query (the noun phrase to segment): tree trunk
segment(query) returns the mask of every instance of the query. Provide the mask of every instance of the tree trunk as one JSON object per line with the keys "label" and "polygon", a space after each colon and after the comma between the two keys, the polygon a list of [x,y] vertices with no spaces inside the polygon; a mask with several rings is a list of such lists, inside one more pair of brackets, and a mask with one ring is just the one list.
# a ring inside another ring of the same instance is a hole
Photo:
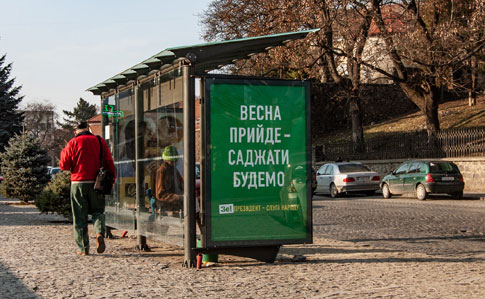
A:
{"label": "tree trunk", "polygon": [[318,62],[320,79],[320,83],[326,83],[330,82],[331,77],[330,74],[327,64],[324,57],[320,58],[319,58]]}
{"label": "tree trunk", "polygon": [[477,60],[476,56],[473,55],[470,60],[471,78],[469,93],[469,106],[475,106],[477,101],[476,96],[476,90],[475,92],[476,86],[476,74]]}
{"label": "tree trunk", "polygon": [[423,112],[426,118],[426,128],[428,136],[436,136],[440,129],[439,119],[438,114],[438,106],[439,94],[437,88],[431,88],[430,92],[424,95],[425,104]]}
{"label": "tree trunk", "polygon": [[399,84],[406,95],[412,102],[416,104],[425,117],[426,128],[428,136],[436,136],[440,129],[439,119],[438,114],[439,90],[436,86],[431,86],[426,81],[421,84],[427,86],[426,90],[416,85],[412,85],[404,83]]}
{"label": "tree trunk", "polygon": [[364,153],[364,137],[362,124],[361,113],[360,105],[358,97],[353,95],[349,99],[349,113],[351,118],[352,130],[352,139],[354,146],[354,153]]}

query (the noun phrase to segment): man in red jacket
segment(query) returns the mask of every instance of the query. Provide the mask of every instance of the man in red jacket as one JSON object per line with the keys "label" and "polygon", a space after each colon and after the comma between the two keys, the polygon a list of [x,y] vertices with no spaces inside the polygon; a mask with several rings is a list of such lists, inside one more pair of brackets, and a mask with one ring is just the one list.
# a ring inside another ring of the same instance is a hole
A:
{"label": "man in red jacket", "polygon": [[75,126],[75,137],[71,139],[61,153],[61,157],[59,166],[63,170],[67,170],[71,171],[71,202],[73,214],[74,237],[79,250],[76,254],[83,255],[89,255],[88,218],[88,214],[92,214],[92,219],[96,235],[97,253],[103,253],[105,249],[104,237],[105,231],[105,200],[104,195],[98,194],[94,189],[94,185],[97,173],[100,167],[100,145],[102,146],[103,166],[115,176],[115,169],[112,156],[104,138],[98,138],[90,132],[87,122],[83,121]]}

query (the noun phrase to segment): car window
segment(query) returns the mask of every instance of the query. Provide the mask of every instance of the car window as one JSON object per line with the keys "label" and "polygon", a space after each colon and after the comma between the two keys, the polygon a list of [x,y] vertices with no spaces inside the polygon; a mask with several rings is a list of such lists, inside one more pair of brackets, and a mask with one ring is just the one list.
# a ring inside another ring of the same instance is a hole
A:
{"label": "car window", "polygon": [[344,173],[361,172],[366,172],[371,171],[368,167],[362,164],[344,164],[338,166],[340,173]]}
{"label": "car window", "polygon": [[412,164],[407,173],[419,173],[421,170],[421,163],[417,162],[416,162]]}
{"label": "car window", "polygon": [[428,173],[428,164],[426,163],[421,163],[420,172],[421,173]]}
{"label": "car window", "polygon": [[325,172],[325,175],[332,175],[334,172],[333,167],[334,169],[333,165],[328,165],[328,166]]}
{"label": "car window", "polygon": [[50,174],[53,176],[59,172],[60,172],[60,168],[58,167],[53,167],[52,169],[51,167]]}
{"label": "car window", "polygon": [[317,173],[319,175],[323,175],[325,173],[325,169],[326,169],[328,165],[324,165],[320,167]]}
{"label": "car window", "polygon": [[300,179],[306,179],[307,174],[306,173],[306,169],[302,166],[299,166],[295,167],[292,173],[293,178]]}
{"label": "car window", "polygon": [[396,170],[395,174],[402,174],[406,173],[407,169],[409,168],[409,164],[407,163],[406,163],[402,165]]}
{"label": "car window", "polygon": [[456,165],[454,163],[448,162],[430,162],[429,165],[430,169],[430,173],[458,173],[458,169]]}

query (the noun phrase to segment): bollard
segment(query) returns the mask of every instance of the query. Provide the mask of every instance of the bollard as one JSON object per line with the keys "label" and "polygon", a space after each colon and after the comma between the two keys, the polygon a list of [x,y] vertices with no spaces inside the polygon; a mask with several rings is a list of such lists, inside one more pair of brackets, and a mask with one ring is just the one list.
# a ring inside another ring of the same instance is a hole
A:
{"label": "bollard", "polygon": [[197,269],[200,269],[201,268],[202,260],[202,255],[200,252],[197,256],[197,266],[196,264]]}

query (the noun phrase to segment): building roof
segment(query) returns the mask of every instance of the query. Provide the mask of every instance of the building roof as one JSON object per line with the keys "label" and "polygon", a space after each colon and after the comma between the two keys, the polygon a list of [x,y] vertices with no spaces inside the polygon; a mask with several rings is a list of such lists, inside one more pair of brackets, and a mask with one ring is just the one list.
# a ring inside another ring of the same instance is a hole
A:
{"label": "building roof", "polygon": [[[408,25],[405,23],[411,21],[411,16],[407,15],[405,10],[402,6],[393,4],[391,5],[385,5],[381,8],[381,12],[384,23],[385,28],[388,33],[401,33],[406,31]],[[382,35],[377,25],[373,19],[369,29],[369,35],[374,36],[378,36]]]}
{"label": "building roof", "polygon": [[224,41],[212,42],[201,44],[168,48],[98,84],[86,90],[96,95],[100,94],[125,83],[149,72],[153,70],[159,70],[162,66],[171,65],[178,60],[183,59],[188,59],[194,68],[196,74],[205,73],[232,63],[238,60],[245,59],[257,54],[267,51],[272,48],[283,45],[290,41],[304,38],[310,33],[319,31],[321,29],[312,29],[303,31],[282,33],[270,35],[246,38]]}
{"label": "building roof", "polygon": [[98,114],[87,120],[87,122],[89,125],[93,134],[101,136],[102,132],[101,121],[102,114]]}
{"label": "building roof", "polygon": [[89,123],[101,123],[101,116],[103,115],[99,114],[96,114],[96,115],[92,117],[88,120],[86,121]]}

